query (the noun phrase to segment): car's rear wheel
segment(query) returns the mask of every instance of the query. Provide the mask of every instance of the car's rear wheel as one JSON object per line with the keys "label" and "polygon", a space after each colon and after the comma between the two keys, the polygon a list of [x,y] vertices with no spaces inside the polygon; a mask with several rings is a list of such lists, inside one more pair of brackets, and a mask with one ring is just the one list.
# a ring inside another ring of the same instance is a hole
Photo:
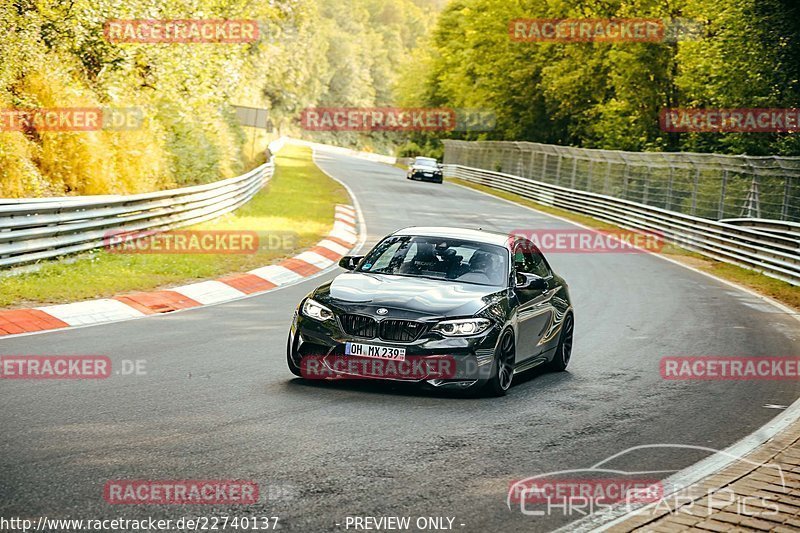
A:
{"label": "car's rear wheel", "polygon": [[500,396],[505,395],[511,385],[513,378],[515,358],[515,345],[513,332],[508,328],[502,335],[497,347],[494,359],[492,375],[489,379],[486,385],[489,393],[496,396]]}
{"label": "car's rear wheel", "polygon": [[572,314],[568,314],[564,320],[556,351],[552,360],[548,366],[549,370],[559,372],[564,371],[567,367],[571,358],[571,354],[573,346],[574,328],[574,320]]}
{"label": "car's rear wheel", "polygon": [[302,377],[301,369],[296,363],[296,356],[297,352],[296,347],[292,341],[292,335],[289,335],[287,342],[287,365],[292,373],[298,377]]}

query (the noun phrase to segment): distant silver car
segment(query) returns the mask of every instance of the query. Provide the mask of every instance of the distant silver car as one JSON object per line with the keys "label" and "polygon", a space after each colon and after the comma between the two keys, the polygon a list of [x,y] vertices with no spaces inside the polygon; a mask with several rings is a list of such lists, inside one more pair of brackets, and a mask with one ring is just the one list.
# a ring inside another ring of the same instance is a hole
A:
{"label": "distant silver car", "polygon": [[439,165],[436,159],[425,157],[416,157],[409,167],[407,178],[413,180],[429,181],[439,183],[443,183],[443,173],[441,165]]}

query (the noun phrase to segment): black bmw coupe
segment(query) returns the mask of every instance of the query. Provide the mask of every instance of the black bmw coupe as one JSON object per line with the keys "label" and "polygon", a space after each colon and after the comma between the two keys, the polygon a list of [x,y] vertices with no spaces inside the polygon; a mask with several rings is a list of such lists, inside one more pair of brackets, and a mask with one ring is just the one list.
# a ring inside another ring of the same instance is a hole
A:
{"label": "black bmw coupe", "polygon": [[443,172],[442,168],[434,158],[422,157],[416,157],[409,167],[407,174],[407,179],[413,180],[428,181],[438,183],[443,183]]}
{"label": "black bmw coupe", "polygon": [[287,363],[293,374],[311,379],[384,379],[421,382],[436,387],[473,391],[483,390],[501,396],[509,389],[514,375],[543,364],[555,371],[563,371],[569,362],[573,344],[574,316],[566,282],[554,272],[533,242],[517,236],[484,231],[442,227],[411,227],[395,232],[382,240],[365,256],[345,256],[339,264],[348,271],[315,289],[302,300],[294,315],[287,346]]}

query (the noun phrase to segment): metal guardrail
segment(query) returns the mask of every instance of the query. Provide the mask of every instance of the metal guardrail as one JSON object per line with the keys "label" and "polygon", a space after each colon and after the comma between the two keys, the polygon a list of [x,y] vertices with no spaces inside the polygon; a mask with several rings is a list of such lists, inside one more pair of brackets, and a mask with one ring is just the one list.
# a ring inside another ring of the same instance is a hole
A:
{"label": "metal guardrail", "polygon": [[670,242],[712,258],[762,272],[767,275],[800,286],[800,234],[792,232],[788,235],[697,217],[615,197],[555,185],[520,176],[458,165],[447,164],[445,168],[445,175],[516,194],[543,204],[581,213],[628,229],[657,232]]}
{"label": "metal guardrail", "polygon": [[516,175],[556,185],[615,197],[694,216],[715,220],[744,217],[800,222],[800,157],[731,155],[681,152],[634,152],[580,148],[527,142],[444,140],[445,150],[444,162]]}
{"label": "metal guardrail", "polygon": [[800,223],[788,221],[782,221],[769,219],[751,218],[732,218],[719,221],[721,222],[741,226],[749,227],[763,231],[774,233],[782,234],[800,239]]}
{"label": "metal guardrail", "polygon": [[0,267],[14,267],[42,260],[101,247],[107,243],[109,236],[122,232],[161,231],[194,224],[218,217],[241,206],[251,199],[273,175],[274,161],[270,161],[243,175],[207,184],[134,195],[112,195],[11,200],[0,200]]}

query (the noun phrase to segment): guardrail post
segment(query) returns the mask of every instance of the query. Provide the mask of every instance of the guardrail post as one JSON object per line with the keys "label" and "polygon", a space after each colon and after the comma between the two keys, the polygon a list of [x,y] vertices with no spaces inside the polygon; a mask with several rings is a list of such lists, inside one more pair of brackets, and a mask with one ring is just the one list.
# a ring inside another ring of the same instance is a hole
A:
{"label": "guardrail post", "polygon": [[751,218],[760,218],[761,215],[760,210],[759,187],[758,176],[754,174],[750,189],[741,213],[741,216]]}

